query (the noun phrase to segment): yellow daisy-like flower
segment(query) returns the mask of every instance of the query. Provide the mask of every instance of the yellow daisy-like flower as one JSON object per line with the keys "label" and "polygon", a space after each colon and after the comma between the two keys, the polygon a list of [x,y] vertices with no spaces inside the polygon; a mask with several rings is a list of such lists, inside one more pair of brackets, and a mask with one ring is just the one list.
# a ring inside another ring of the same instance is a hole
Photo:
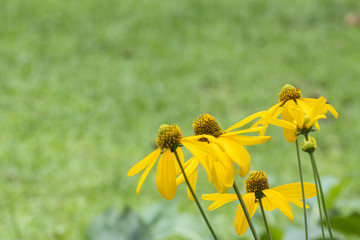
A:
{"label": "yellow daisy-like flower", "polygon": [[144,170],[136,189],[137,194],[139,194],[142,185],[147,176],[161,154],[159,162],[157,166],[156,183],[158,189],[161,195],[166,199],[170,200],[174,198],[176,194],[176,175],[180,174],[181,171],[174,153],[176,151],[182,164],[184,163],[184,154],[179,146],[180,144],[184,146],[195,156],[202,158],[209,155],[211,156],[214,154],[200,142],[196,140],[205,137],[212,141],[214,137],[205,135],[201,136],[195,136],[183,138],[180,128],[176,125],[172,125],[162,124],[159,129],[156,141],[158,148],[132,167],[128,172],[128,176],[132,176]]}
{"label": "yellow daisy-like flower", "polygon": [[[318,102],[319,99],[309,98],[302,98],[301,91],[291,85],[286,84],[282,89],[279,95],[279,102],[267,110],[263,117],[262,117],[251,127],[256,127],[263,124],[264,128],[260,133],[260,135],[264,135],[267,127],[269,123],[272,124],[283,127],[285,137],[288,142],[295,141],[293,136],[288,138],[290,132],[294,130],[294,126],[288,124],[287,122],[293,122],[293,117],[290,113],[289,109],[293,107],[301,109],[308,116],[312,115],[315,111],[319,114],[324,115],[329,111],[335,118],[338,118],[338,114],[334,108],[330,104],[326,103],[326,99],[323,97],[319,98],[325,101],[325,104],[321,105],[321,108],[315,109],[315,108],[319,107]],[[321,129],[316,119],[314,126],[319,130]],[[286,121],[282,121],[276,118],[281,114],[281,119]]]}
{"label": "yellow daisy-like flower", "polygon": [[[246,194],[242,194],[243,199],[250,216],[251,218],[254,214],[259,205],[259,197],[266,211],[271,211],[278,209],[293,222],[293,214],[291,209],[290,202],[300,207],[303,207],[303,203],[299,200],[302,199],[301,188],[301,183],[293,183],[271,188],[269,186],[268,179],[265,173],[261,171],[252,171],[249,176],[245,181],[245,186]],[[237,194],[219,193],[213,194],[205,194],[201,196],[204,200],[215,201],[209,206],[208,210],[213,210],[227,203],[234,201],[238,201]],[[234,225],[237,234],[241,236],[245,233],[248,227],[248,223],[241,205],[239,204],[236,212]],[[306,199],[316,196],[316,186],[311,183],[304,183],[304,190]],[[310,207],[306,205],[306,209]]]}
{"label": "yellow daisy-like flower", "polygon": [[[227,188],[232,187],[234,182],[235,175],[234,162],[239,165],[239,175],[243,177],[246,176],[250,168],[250,156],[244,145],[254,145],[264,143],[272,138],[268,136],[243,136],[239,134],[254,132],[259,132],[262,128],[260,127],[231,132],[231,130],[239,128],[253,120],[261,116],[265,112],[259,112],[248,117],[234,125],[225,131],[222,130],[215,118],[208,114],[202,114],[193,124],[194,132],[196,136],[202,135],[213,136],[215,139],[212,144],[207,137],[199,138],[199,142],[213,149],[213,152],[217,152],[217,157],[209,156],[202,158],[195,156],[185,163],[185,171],[194,190],[196,189],[197,174],[199,165],[200,164],[204,167],[208,175],[209,181],[213,183],[218,192],[225,192]],[[182,173],[177,179],[177,184],[183,183],[184,179]],[[193,199],[188,189],[188,195],[191,200]]]}
{"label": "yellow daisy-like flower", "polygon": [[[295,142],[299,134],[308,134],[314,126],[317,126],[320,132],[320,129],[318,124],[318,120],[321,119],[326,118],[325,114],[326,112],[326,99],[323,97],[319,97],[321,98],[314,100],[313,107],[307,115],[298,105],[294,106],[290,106],[283,110],[283,115],[282,119],[288,123],[286,124],[290,124],[292,128],[290,129],[287,127],[283,127],[284,136],[288,142]],[[278,121],[274,121],[270,118],[269,123],[272,123],[281,127],[284,125],[282,124],[278,125]]]}

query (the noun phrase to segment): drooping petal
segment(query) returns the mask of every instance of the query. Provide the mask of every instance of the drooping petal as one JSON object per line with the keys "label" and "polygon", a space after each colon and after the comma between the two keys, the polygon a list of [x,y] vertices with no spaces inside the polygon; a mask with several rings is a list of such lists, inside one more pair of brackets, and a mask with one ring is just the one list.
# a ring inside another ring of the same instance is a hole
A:
{"label": "drooping petal", "polygon": [[[298,206],[302,208],[303,208],[303,202],[299,200],[289,199],[288,198],[289,202],[290,202],[297,206]],[[309,209],[310,208],[307,204],[305,205],[306,209]]]}
{"label": "drooping petal", "polygon": [[[297,127],[295,124],[284,119],[271,118],[268,120],[268,124],[270,124],[281,127],[281,128],[294,131],[298,128]],[[284,114],[284,109],[283,111],[283,116]]]}
{"label": "drooping petal", "polygon": [[152,152],[143,159],[137,163],[129,170],[127,175],[130,176],[132,176],[138,173],[148,166],[149,164],[153,162],[153,160],[158,158],[161,152],[161,151],[160,147]]}
{"label": "drooping petal", "polygon": [[[241,204],[239,204],[236,212],[234,224],[235,228],[237,234],[241,236],[245,233],[248,228],[249,225],[246,216],[242,207]],[[255,194],[253,193],[250,193],[242,195],[244,202],[250,216],[251,217],[253,216],[256,210],[259,205],[259,203],[255,203]]]}
{"label": "drooping petal", "polygon": [[237,198],[236,194],[223,193],[215,193],[213,194],[205,194],[201,196],[202,198],[202,199],[210,201],[216,201],[208,207],[208,210],[213,210],[229,202],[237,200]]}
{"label": "drooping petal", "polygon": [[[290,143],[295,142],[297,138],[296,134],[297,128],[295,124],[295,129],[288,129],[284,127],[283,126],[283,131],[286,141]],[[288,108],[284,108],[283,112],[282,113],[282,120],[286,121],[290,124],[291,123],[293,123],[293,118],[290,114],[288,110]]]}
{"label": "drooping petal", "polygon": [[288,108],[288,110],[290,114],[295,121],[297,125],[297,128],[302,129],[304,125],[305,116],[305,112],[300,108],[298,107],[294,107],[292,106]]}
{"label": "drooping petal", "polygon": [[333,106],[329,104],[327,104],[327,108],[329,112],[330,111],[331,114],[337,119],[339,114],[337,112]]}
{"label": "drooping petal", "polygon": [[300,108],[308,115],[310,114],[311,110],[316,103],[317,99],[311,98],[299,98],[301,99],[297,99],[297,102]]}
{"label": "drooping petal", "polygon": [[279,108],[281,113],[282,107],[279,107],[284,103],[282,102],[278,102],[278,103],[271,107],[267,110],[266,109],[266,114],[262,117],[250,127],[257,127],[259,125],[267,126],[267,123],[269,118],[273,118],[274,116],[277,112],[278,112]]}
{"label": "drooping petal", "polygon": [[[317,121],[320,119],[324,119],[327,117],[324,115],[317,115],[316,117],[311,119],[306,125],[307,128],[309,128],[315,125],[316,125]],[[317,129],[320,131],[320,128]]]}
{"label": "drooping petal", "polygon": [[223,136],[234,135],[238,135],[246,133],[257,132],[261,131],[264,127],[252,127],[254,128],[250,128],[242,130],[230,132],[225,132],[221,135]]}
{"label": "drooping petal", "polygon": [[[286,184],[284,185],[271,188],[271,189],[280,193],[289,199],[302,199],[301,183],[289,183],[291,184]],[[313,183],[310,183],[304,182],[304,191],[305,197],[306,199],[314,197],[317,194],[316,187]]]}
{"label": "drooping petal", "polygon": [[267,196],[263,198],[262,201],[269,201],[268,205],[273,205],[273,207],[277,208],[287,217],[292,221],[293,221],[293,214],[288,200],[285,196],[278,192],[271,189],[267,189],[262,191]]}
{"label": "drooping petal", "polygon": [[235,176],[234,171],[234,163],[229,158],[226,154],[220,163],[220,161],[215,161],[211,159],[209,159],[209,169],[211,172],[212,178],[212,182],[216,189],[219,193],[225,193],[227,188],[233,186]]}
{"label": "drooping petal", "polygon": [[[196,192],[196,186],[198,171],[198,164],[195,170],[196,171],[192,171],[194,172],[188,176],[188,179],[190,183],[190,185],[192,188],[195,194]],[[194,198],[188,186],[187,187],[187,192],[188,198],[192,201],[194,201]]]}
{"label": "drooping petal", "polygon": [[[176,151],[179,157],[180,161],[183,167],[184,165],[184,155],[182,150],[179,146],[177,149],[176,147]],[[176,170],[176,175],[179,175],[181,172],[181,170],[178,163],[176,159],[175,158],[176,162],[175,166]]]}
{"label": "drooping petal", "polygon": [[255,119],[263,116],[266,114],[266,111],[260,111],[262,112],[258,112],[249,116],[237,123],[232,126],[226,130],[225,131],[225,132],[229,132],[230,131],[241,127],[245,125]]}
{"label": "drooping petal", "polygon": [[157,168],[156,182],[157,186],[158,189],[161,195],[166,199],[170,200],[174,198],[176,194],[176,181],[175,162],[176,160],[174,155],[173,157],[173,154],[170,149],[166,149],[160,158]]}
{"label": "drooping petal", "polygon": [[232,136],[227,136],[234,140],[238,142],[240,144],[245,146],[250,145],[256,145],[264,143],[270,140],[272,138],[269,136],[247,136],[236,135]]}
{"label": "drooping petal", "polygon": [[146,168],[143,173],[139,181],[136,189],[136,193],[139,195],[142,185],[150,171],[156,162],[157,160],[157,156],[155,159],[155,156]]}
{"label": "drooping petal", "polygon": [[[187,161],[183,166],[184,166],[185,174],[188,176],[193,175],[191,174],[195,173],[193,172],[198,170],[199,161],[198,160],[196,157],[193,157]],[[183,174],[181,173],[176,179],[176,184],[178,185],[184,182],[185,180]]]}
{"label": "drooping petal", "polygon": [[276,207],[268,198],[264,197],[263,199],[262,197],[262,202],[264,209],[264,210],[268,211],[272,211],[276,209]]}
{"label": "drooping petal", "polygon": [[181,144],[182,144],[195,156],[200,159],[209,156],[216,158],[218,157],[216,153],[216,152],[213,151],[212,147],[206,146],[210,144],[199,141],[193,140],[190,139],[192,138],[184,138],[182,139],[181,140]]}
{"label": "drooping petal", "polygon": [[245,177],[249,171],[250,169],[250,162],[251,158],[249,154],[243,145],[239,144],[233,137],[235,136],[229,136],[221,138],[221,141],[224,142],[226,152],[231,159],[238,164],[240,168],[239,171],[239,175],[243,177]]}

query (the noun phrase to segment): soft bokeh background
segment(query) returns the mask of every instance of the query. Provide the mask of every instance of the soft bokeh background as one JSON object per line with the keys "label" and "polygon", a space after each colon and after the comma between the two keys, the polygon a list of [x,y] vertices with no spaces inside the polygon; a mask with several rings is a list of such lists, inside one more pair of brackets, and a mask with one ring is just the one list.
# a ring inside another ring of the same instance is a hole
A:
{"label": "soft bokeh background", "polygon": [[[252,113],[266,109],[277,102],[277,94],[285,83],[290,83],[301,89],[305,97],[325,96],[341,115],[337,121],[331,116],[321,122],[321,132],[314,135],[318,142],[317,160],[324,183],[332,220],[338,239],[358,239],[359,235],[360,188],[359,183],[359,149],[360,27],[360,4],[358,0],[231,1],[194,0],[172,1],[114,1],[2,0],[0,10],[0,185],[0,239],[132,239],[124,236],[130,230],[138,233],[145,230],[145,239],[203,239],[210,236],[194,204],[187,199],[184,185],[179,186],[176,198],[170,202],[160,196],[155,185],[155,168],[151,171],[139,197],[134,193],[140,175],[129,178],[126,174],[130,167],[154,149],[157,130],[161,123],[177,123],[185,136],[192,135],[192,123],[200,113],[211,113],[226,128]],[[273,127],[268,131],[274,138],[264,145],[248,147],[252,160],[252,169],[263,169],[268,175],[272,186],[299,181],[294,144],[286,144],[280,129]],[[291,222],[277,210],[268,214],[269,222],[278,239],[302,239],[302,210],[293,208],[296,223]],[[232,203],[207,214],[222,239],[236,239],[233,223],[237,203]],[[316,206],[313,200],[310,215],[310,232],[313,239],[320,235]],[[215,192],[201,169],[198,187],[198,194]],[[306,182],[313,180],[308,157],[302,154]],[[259,212],[254,217],[259,234],[264,232]],[[238,183],[243,191],[242,179],[238,178]],[[210,202],[201,201],[205,208]],[[251,239],[251,231],[244,235]]]}

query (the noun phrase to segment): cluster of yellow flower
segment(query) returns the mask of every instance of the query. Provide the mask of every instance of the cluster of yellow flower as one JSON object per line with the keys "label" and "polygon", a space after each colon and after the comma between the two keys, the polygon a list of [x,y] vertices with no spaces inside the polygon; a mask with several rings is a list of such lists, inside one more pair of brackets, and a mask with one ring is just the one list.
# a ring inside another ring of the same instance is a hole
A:
{"label": "cluster of yellow flower", "polygon": [[[250,168],[250,155],[244,146],[261,144],[270,140],[271,136],[265,136],[266,130],[269,124],[282,127],[287,142],[297,142],[298,135],[304,135],[306,139],[302,145],[303,150],[312,153],[316,147],[315,138],[308,136],[315,126],[320,132],[318,119],[326,118],[325,114],[329,111],[336,119],[339,115],[323,96],[317,99],[309,98],[302,98],[300,90],[287,84],[282,89],[279,95],[279,102],[266,111],[256,113],[242,120],[226,130],[222,130],[215,118],[208,114],[201,114],[193,124],[194,136],[183,137],[180,128],[176,125],[169,125],[165,124],[160,126],[156,140],[158,148],[132,167],[128,172],[128,176],[132,176],[144,170],[136,190],[138,194],[145,179],[158,159],[156,178],[156,185],[161,195],[168,200],[175,198],[177,185],[186,181],[188,188],[188,196],[191,200],[195,200],[201,209],[195,194],[199,164],[203,166],[210,180],[218,192],[214,194],[205,194],[201,198],[215,202],[210,205],[209,210],[215,209],[231,201],[239,200],[240,204],[237,209],[235,219],[235,230],[238,235],[244,235],[250,223],[255,239],[258,239],[250,219],[254,214],[259,205],[263,210],[271,211],[277,208],[293,222],[293,215],[289,202],[301,207],[309,208],[305,203],[305,199],[313,197],[317,194],[317,187],[311,183],[294,183],[270,188],[266,174],[262,171],[251,171],[245,182],[246,194],[240,195],[235,182],[235,162],[239,167],[238,173],[242,178],[249,174]],[[184,162],[184,155],[181,148],[183,145],[193,155],[188,161]],[[257,119],[257,120],[250,128],[238,130],[240,128]],[[234,187],[236,194],[225,193],[229,187]],[[258,132],[258,136],[247,136],[242,134]],[[212,232],[215,239],[216,235]]]}

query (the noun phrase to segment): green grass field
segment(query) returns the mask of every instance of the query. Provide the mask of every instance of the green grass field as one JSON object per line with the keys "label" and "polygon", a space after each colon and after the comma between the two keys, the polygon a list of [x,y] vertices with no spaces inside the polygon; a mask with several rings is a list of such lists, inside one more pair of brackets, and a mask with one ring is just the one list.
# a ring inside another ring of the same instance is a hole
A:
{"label": "green grass field", "polygon": [[[359,0],[281,1],[215,1],[195,0],[173,1],[40,1],[2,0],[0,10],[0,187],[0,239],[91,239],[91,226],[95,219],[111,206],[121,212],[127,205],[140,215],[154,204],[176,207],[181,214],[188,214],[199,223],[198,230],[205,237],[210,236],[194,205],[186,198],[184,185],[179,186],[175,200],[170,202],[161,197],[155,186],[155,169],[151,171],[139,197],[134,191],[140,176],[126,177],[127,170],[153,150],[158,127],[164,123],[177,123],[185,136],[193,135],[191,123],[202,113],[211,113],[225,129],[248,115],[268,108],[277,102],[277,94],[285,83],[290,83],[301,89],[304,97],[325,96],[340,113],[338,121],[330,116],[321,123],[321,133],[316,134],[318,149],[316,155],[321,174],[324,179],[333,216],[345,217],[360,211],[359,164],[360,147],[359,105],[360,73],[360,22],[348,22],[348,14],[360,14]],[[252,169],[263,169],[268,175],[273,186],[299,181],[294,146],[285,142],[281,129],[273,127],[269,131],[273,139],[265,144],[248,148],[252,158]],[[233,225],[236,204],[207,213],[224,239],[236,239]],[[278,231],[286,232],[297,227],[301,235],[302,210],[293,208],[296,224],[291,223],[277,210],[269,217],[270,224]],[[216,192],[201,170],[198,188],[199,194]],[[302,154],[306,181],[312,181],[312,173],[307,156]],[[260,232],[264,231],[259,214],[256,224]],[[359,233],[354,230],[346,239],[357,239]],[[310,230],[317,236],[320,227],[313,226]],[[243,191],[242,179],[238,178],[238,184]],[[316,226],[316,218],[311,216],[312,223]],[[202,200],[203,206],[207,207],[210,203]],[[176,213],[167,217],[177,219]],[[344,232],[335,232],[341,238]],[[183,239],[170,236],[165,239]],[[251,240],[251,231],[246,234]],[[330,192],[331,186],[338,187]]]}

